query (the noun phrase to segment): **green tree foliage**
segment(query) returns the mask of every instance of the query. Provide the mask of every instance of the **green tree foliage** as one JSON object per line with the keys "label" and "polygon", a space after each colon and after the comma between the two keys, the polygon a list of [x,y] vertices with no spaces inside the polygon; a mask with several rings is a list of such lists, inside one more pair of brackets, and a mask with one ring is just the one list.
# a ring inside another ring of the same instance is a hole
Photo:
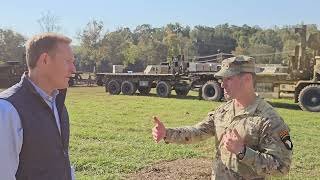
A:
{"label": "green tree foliage", "polygon": [[24,61],[24,51],[25,53],[24,45],[26,41],[25,37],[18,33],[8,29],[7,30],[3,29],[0,29],[0,61],[4,62],[7,61]]}
{"label": "green tree foliage", "polygon": [[145,67],[146,65],[151,64],[158,64],[163,61],[166,61],[167,56],[168,48],[162,41],[164,41],[166,35],[165,30],[164,28],[153,28],[149,25],[145,24],[146,25],[139,26],[135,29],[133,35],[134,37],[138,37],[135,42],[137,43],[137,46],[139,50],[139,57],[137,57],[135,62],[140,65],[140,69]]}
{"label": "green tree foliage", "polygon": [[168,49],[168,58],[169,62],[172,58],[170,57],[176,56],[180,54],[184,54],[186,57],[191,56],[195,56],[195,50],[194,45],[191,38],[190,37],[190,27],[188,26],[184,27],[178,23],[174,23],[176,24],[168,24],[165,28],[165,36],[163,40]]}
{"label": "green tree foliage", "polygon": [[145,24],[137,26],[133,33],[133,39],[135,44],[138,44],[139,42],[143,42],[145,43],[149,41],[153,36],[154,30],[151,26],[150,24]]}
{"label": "green tree foliage", "polygon": [[232,32],[227,23],[223,25],[217,26],[216,28],[204,26],[196,26],[192,32],[191,33],[191,37],[193,41],[196,51],[197,49],[197,54],[201,56],[215,54],[219,52],[222,52],[229,53],[234,50],[235,50],[236,45],[236,41],[232,36]]}
{"label": "green tree foliage", "polygon": [[177,34],[176,34],[172,32],[168,32],[166,38],[165,36],[164,41],[166,45],[168,48],[168,55],[169,57],[176,56],[180,54],[181,54],[182,50],[181,52],[180,42],[181,44],[180,39]]}
{"label": "green tree foliage", "polygon": [[78,63],[81,69],[92,71],[95,64],[100,64],[102,59],[103,59],[104,55],[102,43],[103,31],[103,23],[95,20],[93,20],[86,25],[85,29],[78,33],[78,38],[80,42],[80,46],[75,49],[76,56],[78,61]]}
{"label": "green tree foliage", "polygon": [[134,43],[129,42],[128,46],[124,49],[124,56],[126,60],[124,63],[127,67],[128,65],[129,64],[134,64],[139,57],[141,56],[140,53],[138,46],[133,44]]}
{"label": "green tree foliage", "polygon": [[250,44],[254,46],[255,45],[267,45],[272,47],[276,50],[282,50],[282,42],[280,36],[273,30],[269,29],[264,31],[259,31],[252,36],[249,40]]}
{"label": "green tree foliage", "polygon": [[258,45],[251,46],[248,50],[249,55],[255,57],[256,63],[261,64],[271,64],[280,63],[275,60],[275,55],[272,54],[275,52],[275,51],[273,47],[265,44],[256,44]]}

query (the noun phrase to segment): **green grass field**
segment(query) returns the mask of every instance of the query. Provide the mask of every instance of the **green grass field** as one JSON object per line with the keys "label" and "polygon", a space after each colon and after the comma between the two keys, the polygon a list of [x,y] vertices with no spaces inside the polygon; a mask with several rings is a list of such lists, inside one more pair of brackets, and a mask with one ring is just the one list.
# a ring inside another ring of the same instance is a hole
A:
{"label": "green grass field", "polygon": [[[104,92],[104,87],[94,87],[90,88],[82,87],[69,88],[67,102],[67,106],[69,111],[71,124],[71,138],[70,151],[72,164],[74,165],[77,179],[123,179],[124,176],[143,167],[165,160],[171,160],[180,158],[203,157],[212,158],[214,154],[214,145],[213,138],[195,145],[177,145],[161,143],[157,144],[152,140],[151,129],[153,126],[152,116],[157,115],[168,127],[172,127],[184,125],[192,125],[203,119],[206,115],[208,111],[216,107],[221,103],[198,100],[194,91],[187,99],[165,98],[160,98],[153,96],[123,96],[125,95],[112,96]],[[297,106],[290,100],[271,100],[272,103],[278,107],[277,110],[285,120],[291,129],[291,134],[294,145],[294,153],[292,169],[289,175],[283,179],[316,179],[320,177],[320,145],[319,141],[320,117],[319,113],[304,112],[300,110],[297,110]]]}

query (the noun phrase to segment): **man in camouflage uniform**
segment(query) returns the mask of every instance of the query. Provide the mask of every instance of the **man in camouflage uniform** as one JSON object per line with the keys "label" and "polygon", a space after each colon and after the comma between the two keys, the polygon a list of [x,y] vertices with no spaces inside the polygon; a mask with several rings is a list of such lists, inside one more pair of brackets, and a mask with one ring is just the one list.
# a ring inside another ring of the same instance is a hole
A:
{"label": "man in camouflage uniform", "polygon": [[215,76],[222,79],[221,85],[224,89],[224,95],[229,101],[208,114],[208,116],[201,122],[193,126],[176,128],[166,128],[159,118],[153,117],[156,125],[153,129],[153,137],[157,143],[162,139],[167,143],[174,143],[185,144],[194,143],[208,138],[214,135],[215,139],[216,155],[212,175],[212,179],[224,180],[245,179],[265,179],[269,176],[285,176],[289,171],[291,162],[293,145],[290,138],[288,127],[272,106],[255,94],[255,66],[253,58],[244,56],[238,56],[226,59],[222,63],[222,68]]}

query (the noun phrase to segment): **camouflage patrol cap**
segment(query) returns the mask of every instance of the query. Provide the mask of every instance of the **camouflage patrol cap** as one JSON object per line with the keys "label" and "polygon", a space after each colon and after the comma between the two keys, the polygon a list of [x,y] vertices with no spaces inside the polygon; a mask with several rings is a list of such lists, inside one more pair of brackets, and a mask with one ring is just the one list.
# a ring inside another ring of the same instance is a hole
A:
{"label": "camouflage patrol cap", "polygon": [[254,58],[247,56],[235,56],[237,57],[232,57],[224,60],[222,61],[221,70],[217,72],[214,76],[217,78],[224,78],[233,76],[245,72],[251,73],[255,73],[255,65]]}

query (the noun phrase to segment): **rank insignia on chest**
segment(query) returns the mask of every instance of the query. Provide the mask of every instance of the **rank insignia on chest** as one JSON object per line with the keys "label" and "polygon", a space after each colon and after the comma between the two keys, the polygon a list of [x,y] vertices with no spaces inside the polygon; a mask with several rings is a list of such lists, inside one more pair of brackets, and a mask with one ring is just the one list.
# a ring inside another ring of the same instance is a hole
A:
{"label": "rank insignia on chest", "polygon": [[282,143],[283,142],[285,146],[288,150],[292,150],[293,148],[293,144],[290,138],[290,136],[288,130],[284,130],[279,133]]}

